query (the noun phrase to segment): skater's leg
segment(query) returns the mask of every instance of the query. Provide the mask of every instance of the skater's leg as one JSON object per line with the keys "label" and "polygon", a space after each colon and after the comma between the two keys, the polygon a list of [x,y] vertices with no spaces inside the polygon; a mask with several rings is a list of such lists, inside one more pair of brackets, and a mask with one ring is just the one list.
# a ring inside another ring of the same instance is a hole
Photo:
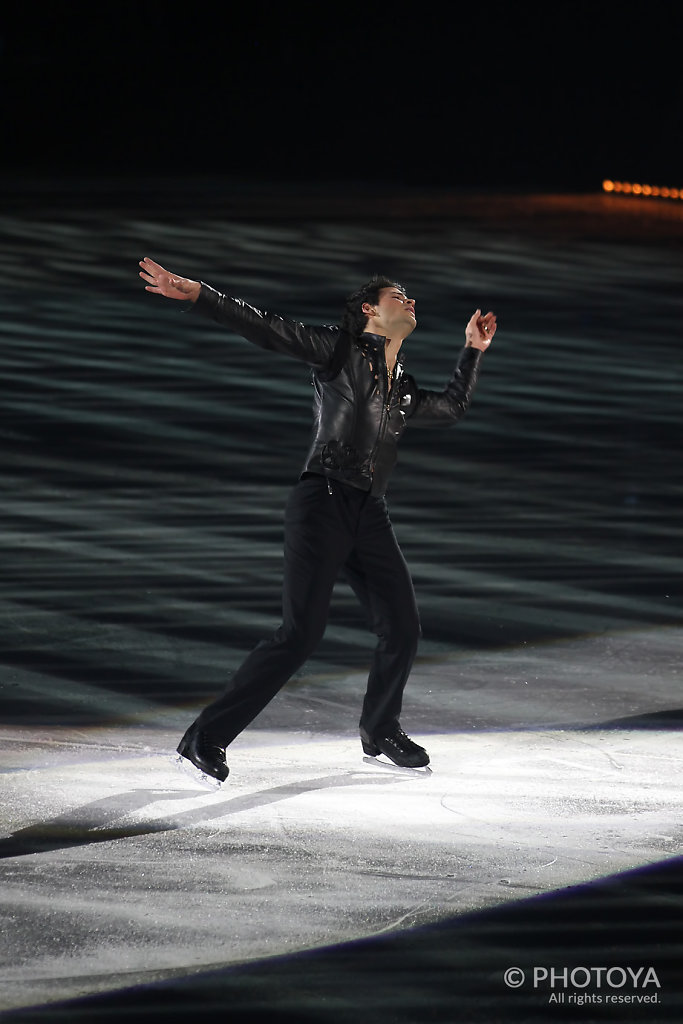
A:
{"label": "skater's leg", "polygon": [[323,477],[312,477],[299,482],[290,496],[285,513],[285,540],[282,623],[271,638],[258,644],[236,672],[222,695],[202,711],[194,726],[225,748],[259,713],[309,657],[324,633],[333,586],[352,543],[344,507],[339,495],[330,495]]}
{"label": "skater's leg", "polygon": [[399,723],[403,694],[417,649],[420,632],[419,616],[412,582],[408,568],[397,541],[383,500],[371,498],[371,504],[364,510],[363,529],[358,532],[356,543],[345,564],[343,573],[366,610],[371,627],[379,638],[373,657],[360,722],[361,734],[368,753],[377,753],[374,741],[389,748],[383,751],[399,763],[426,764],[429,760],[424,749],[410,742],[400,728]]}

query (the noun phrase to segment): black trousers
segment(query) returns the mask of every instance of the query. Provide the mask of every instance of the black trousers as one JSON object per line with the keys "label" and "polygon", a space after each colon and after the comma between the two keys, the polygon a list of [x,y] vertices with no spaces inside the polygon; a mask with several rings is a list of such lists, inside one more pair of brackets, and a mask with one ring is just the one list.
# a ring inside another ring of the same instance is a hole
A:
{"label": "black trousers", "polygon": [[359,724],[372,736],[397,723],[403,694],[416,651],[421,627],[411,578],[391,525],[385,500],[319,476],[306,476],[293,489],[286,505],[283,599],[283,622],[271,638],[258,644],[236,672],[222,695],[203,710],[195,723],[215,742],[226,747],[258,714],[311,655],[324,634],[334,584],[341,574],[349,583],[365,609],[378,642],[372,661]]}

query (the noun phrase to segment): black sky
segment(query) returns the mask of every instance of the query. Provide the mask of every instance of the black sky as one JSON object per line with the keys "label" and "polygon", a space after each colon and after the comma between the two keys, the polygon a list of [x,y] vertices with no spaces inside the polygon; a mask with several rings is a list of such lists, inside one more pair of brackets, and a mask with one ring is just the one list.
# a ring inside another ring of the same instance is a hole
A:
{"label": "black sky", "polygon": [[10,13],[0,29],[1,82],[6,119],[1,169],[7,174],[83,175],[214,174],[252,178],[329,182],[346,180],[479,187],[594,189],[605,176],[682,185],[678,54],[683,17],[678,5],[657,3],[638,9],[619,4],[483,4],[475,8],[318,6],[253,3],[244,8],[164,5],[153,7],[123,3],[115,7],[68,5]]}

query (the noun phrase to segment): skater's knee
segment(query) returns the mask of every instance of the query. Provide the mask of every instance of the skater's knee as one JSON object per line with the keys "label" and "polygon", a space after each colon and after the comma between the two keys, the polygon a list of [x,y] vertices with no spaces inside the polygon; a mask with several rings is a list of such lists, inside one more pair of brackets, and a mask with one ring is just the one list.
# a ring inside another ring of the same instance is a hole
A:
{"label": "skater's knee", "polygon": [[390,621],[377,623],[374,630],[381,642],[392,648],[401,648],[407,651],[414,650],[417,646],[422,634],[419,616],[407,614]]}
{"label": "skater's knee", "polygon": [[410,622],[405,624],[402,633],[406,645],[414,649],[418,647],[417,646],[422,634],[419,618],[416,616],[415,618],[410,620]]}
{"label": "skater's knee", "polygon": [[322,638],[322,633],[317,631],[294,629],[286,629],[282,626],[276,633],[275,642],[278,646],[288,651],[291,657],[298,662],[302,663],[312,654]]}

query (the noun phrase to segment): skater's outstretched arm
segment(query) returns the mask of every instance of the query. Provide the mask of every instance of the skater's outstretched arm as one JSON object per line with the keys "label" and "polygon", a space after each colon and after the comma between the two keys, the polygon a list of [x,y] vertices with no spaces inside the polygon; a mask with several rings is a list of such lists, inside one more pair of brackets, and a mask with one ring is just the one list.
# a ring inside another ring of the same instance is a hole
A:
{"label": "skater's outstretched arm", "polygon": [[262,348],[291,356],[319,369],[327,366],[333,352],[340,330],[333,326],[314,327],[257,309],[240,299],[234,298],[217,291],[204,283],[172,274],[156,262],[147,257],[140,261],[140,277],[147,282],[145,287],[147,291],[167,298],[191,302],[198,313],[209,317]]}
{"label": "skater's outstretched arm", "polygon": [[418,388],[413,408],[408,414],[411,425],[428,427],[441,425],[446,426],[456,423],[469,409],[478,378],[482,353],[488,349],[495,334],[497,325],[495,315],[492,311],[483,316],[478,308],[470,319],[465,329],[466,343],[453,374],[445,389],[440,392]]}

